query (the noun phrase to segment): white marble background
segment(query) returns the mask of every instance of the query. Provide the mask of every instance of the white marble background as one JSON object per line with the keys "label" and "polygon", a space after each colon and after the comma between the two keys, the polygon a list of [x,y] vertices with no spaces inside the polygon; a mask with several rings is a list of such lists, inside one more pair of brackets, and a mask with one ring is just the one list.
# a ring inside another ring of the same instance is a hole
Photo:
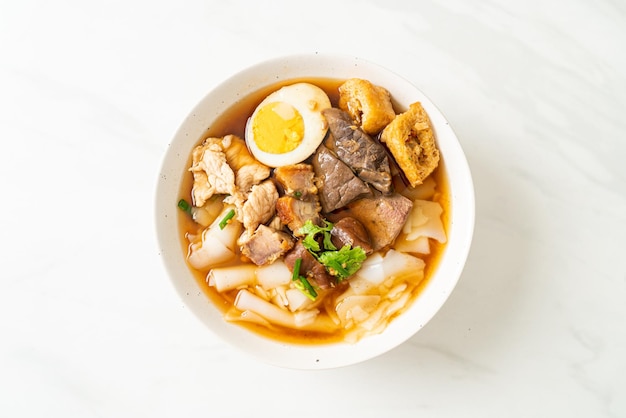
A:
{"label": "white marble background", "polygon": [[[252,416],[457,417],[626,417],[626,3],[617,0],[445,1],[199,1],[81,1],[3,0],[0,9],[0,408],[1,417],[248,417]],[[414,82],[440,107],[458,134],[473,170],[477,202],[475,240],[464,274],[450,300],[425,329],[397,349],[368,362],[336,370],[304,372],[262,365],[217,340],[184,308],[166,277],[156,250],[153,222],[154,191],[160,162],[170,140],[185,115],[207,91],[234,72],[262,60],[280,55],[315,51],[349,53],[383,64]]]}

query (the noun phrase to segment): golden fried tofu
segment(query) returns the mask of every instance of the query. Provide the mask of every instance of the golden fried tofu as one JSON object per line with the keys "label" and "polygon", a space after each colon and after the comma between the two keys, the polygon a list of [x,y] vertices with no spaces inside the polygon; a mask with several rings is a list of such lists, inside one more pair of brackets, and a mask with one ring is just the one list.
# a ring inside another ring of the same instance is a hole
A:
{"label": "golden fried tofu", "polygon": [[339,88],[339,108],[349,113],[353,120],[360,126],[362,130],[371,135],[376,134],[394,119],[395,113],[391,101],[390,93],[383,87],[377,86],[366,80],[354,78],[346,81]]}
{"label": "golden fried tofu", "polygon": [[427,114],[420,103],[412,103],[406,112],[398,115],[382,132],[380,138],[387,146],[410,184],[414,187],[422,183],[439,164],[439,152],[436,145],[433,131]]}

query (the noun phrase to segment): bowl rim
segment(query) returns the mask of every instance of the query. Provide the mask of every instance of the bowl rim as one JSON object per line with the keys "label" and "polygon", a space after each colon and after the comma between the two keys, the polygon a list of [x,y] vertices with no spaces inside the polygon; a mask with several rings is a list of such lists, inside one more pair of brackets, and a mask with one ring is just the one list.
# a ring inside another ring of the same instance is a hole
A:
{"label": "bowl rim", "polygon": [[[222,81],[204,95],[182,122],[168,146],[161,161],[155,196],[155,217],[158,251],[171,283],[185,305],[213,334],[234,347],[266,363],[282,367],[301,370],[334,368],[356,364],[386,353],[412,337],[431,320],[447,300],[459,280],[470,250],[475,225],[475,196],[470,168],[458,138],[441,112],[428,97],[411,82],[389,69],[359,57],[347,55],[314,53],[279,56],[250,65]],[[192,149],[212,122],[233,104],[250,94],[267,86],[292,79],[311,78],[333,78],[346,79],[351,77],[365,78],[388,89],[395,102],[407,107],[409,103],[420,101],[431,119],[450,187],[451,210],[447,243],[437,268],[409,309],[391,321],[383,333],[366,337],[355,344],[339,343],[304,345],[277,341],[256,334],[240,326],[225,321],[221,312],[197,285],[196,280],[184,261],[185,256],[179,239],[176,203],[184,168]]]}

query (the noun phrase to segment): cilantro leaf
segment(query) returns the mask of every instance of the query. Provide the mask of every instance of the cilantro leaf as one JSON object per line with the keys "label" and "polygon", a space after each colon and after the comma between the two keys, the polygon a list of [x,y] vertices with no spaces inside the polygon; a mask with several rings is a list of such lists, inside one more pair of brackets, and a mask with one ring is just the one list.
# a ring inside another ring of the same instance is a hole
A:
{"label": "cilantro leaf", "polygon": [[314,224],[311,220],[307,220],[306,223],[297,231],[301,235],[306,235],[303,240],[303,244],[310,252],[320,252],[322,250],[316,238],[318,234],[323,233],[323,244],[325,250],[335,250],[337,249],[332,243],[330,231],[333,229],[334,224],[328,221],[324,220],[325,226],[322,227]]}
{"label": "cilantro leaf", "polygon": [[[327,250],[337,250],[336,246],[332,243],[332,237],[330,231],[326,232],[324,232],[324,237],[323,241],[324,247]],[[332,227],[331,225],[331,229],[332,231]]]}
{"label": "cilantro leaf", "polygon": [[[338,250],[334,244],[333,246],[331,231],[335,225],[325,220],[325,226],[319,226],[312,223],[309,219],[298,231],[300,235],[305,235],[302,241],[303,246],[322,264],[324,265],[327,271],[339,281],[346,279],[358,271],[366,257],[365,251],[360,247],[351,248],[349,244]],[[321,246],[317,238],[319,234],[323,234],[322,242],[324,246]]]}
{"label": "cilantro leaf", "polygon": [[366,257],[365,251],[360,247],[351,248],[349,245],[346,245],[339,250],[335,251],[328,251],[322,252],[317,259],[328,268],[330,273],[338,278],[339,281],[346,279],[358,271]]}
{"label": "cilantro leaf", "polygon": [[306,249],[307,248],[310,252],[317,252],[321,251],[320,245],[319,244],[315,238],[315,234],[309,234],[303,239],[302,243]]}

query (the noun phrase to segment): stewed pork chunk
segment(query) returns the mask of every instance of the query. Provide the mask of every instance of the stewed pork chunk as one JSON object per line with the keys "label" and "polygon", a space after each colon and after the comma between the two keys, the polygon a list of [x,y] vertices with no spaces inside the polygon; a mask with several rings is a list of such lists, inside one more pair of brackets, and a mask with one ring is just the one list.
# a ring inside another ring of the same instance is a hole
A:
{"label": "stewed pork chunk", "polygon": [[320,182],[319,186],[320,196],[320,200],[325,213],[329,213],[335,210],[343,207],[354,200],[370,193],[370,189],[365,183],[354,174],[352,170],[324,145],[321,144],[313,158],[313,164],[317,176]]}
{"label": "stewed pork chunk", "polygon": [[390,166],[387,154],[383,146],[354,124],[348,113],[336,108],[323,110],[322,113],[328,122],[330,131],[335,140],[334,149],[337,156],[355,172],[360,179],[370,184],[379,191],[386,193],[391,190],[391,181]]}

